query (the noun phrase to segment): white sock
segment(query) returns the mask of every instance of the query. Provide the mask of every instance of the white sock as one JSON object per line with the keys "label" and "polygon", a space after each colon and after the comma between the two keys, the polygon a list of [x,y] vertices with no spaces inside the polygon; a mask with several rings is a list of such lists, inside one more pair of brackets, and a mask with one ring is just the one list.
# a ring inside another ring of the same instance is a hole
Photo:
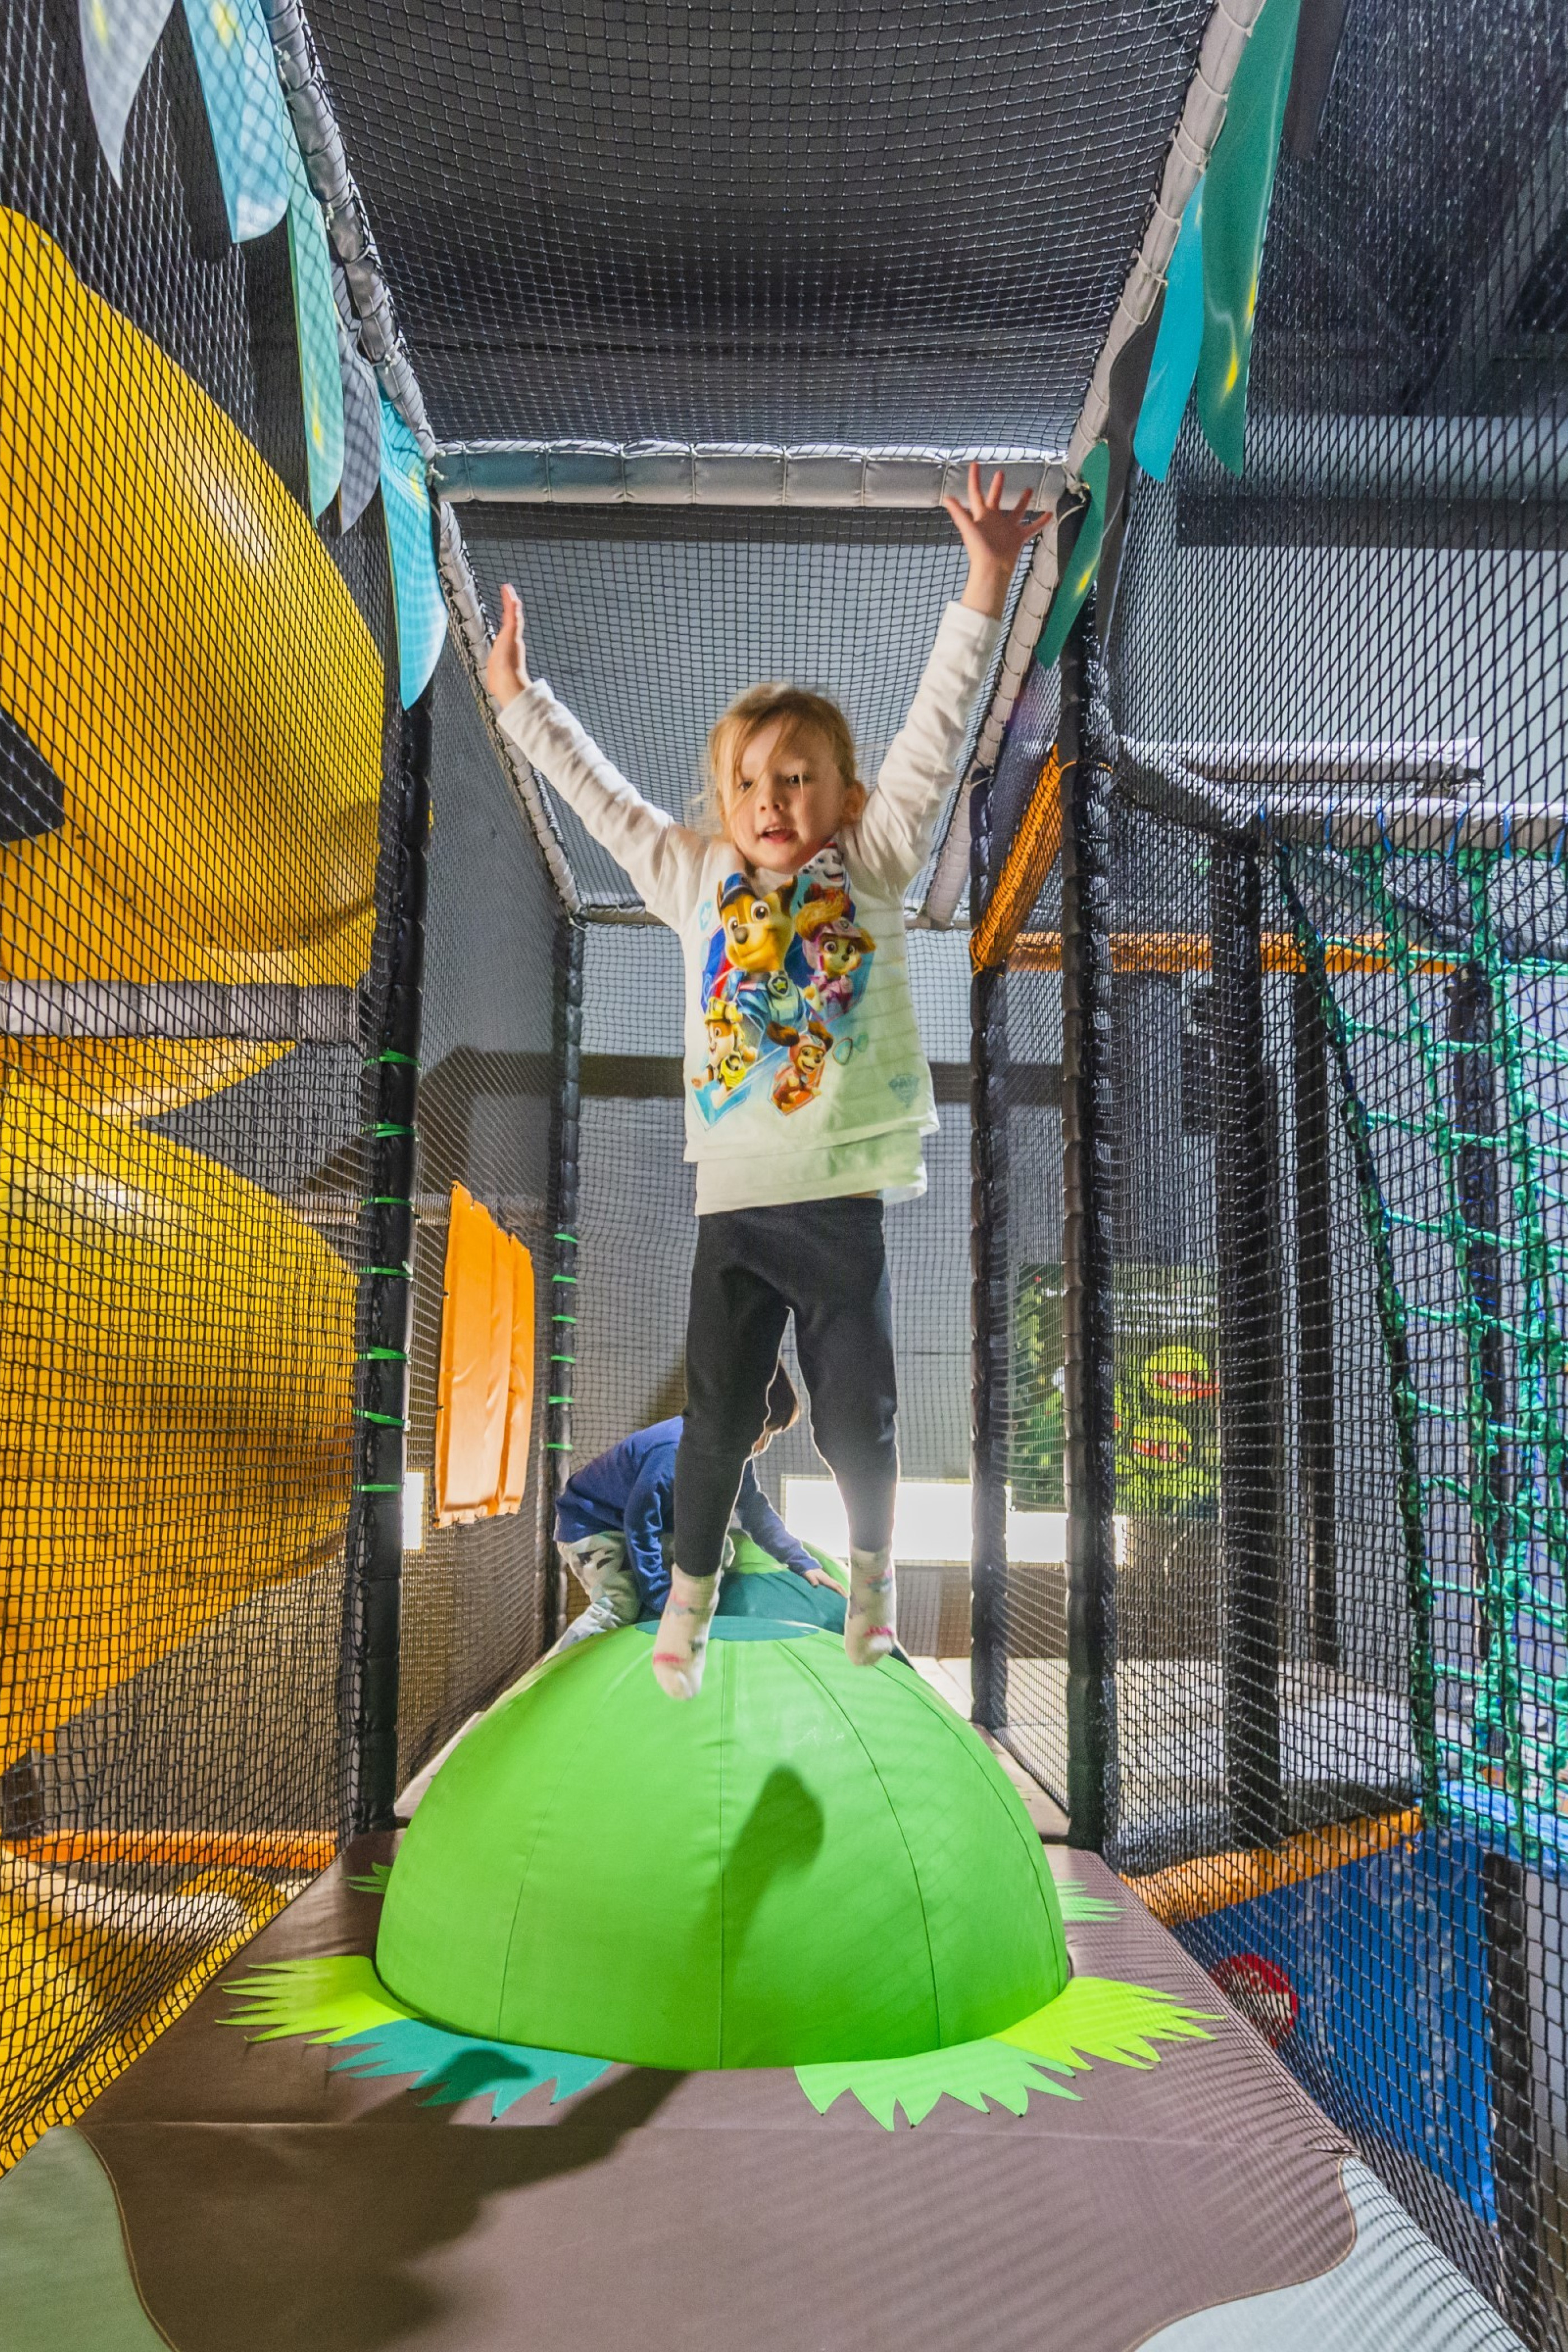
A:
{"label": "white sock", "polygon": [[852,1549],[849,1555],[850,1590],[845,1624],[845,1648],[852,1663],[869,1664],[889,1654],[894,1647],[896,1599],[893,1557],[890,1547],[874,1552]]}
{"label": "white sock", "polygon": [[670,1697],[679,1700],[695,1698],[701,1686],[710,1625],[716,1605],[720,1580],[717,1573],[705,1579],[691,1578],[677,1566],[671,1570],[671,1585],[654,1642],[652,1667],[659,1685]]}

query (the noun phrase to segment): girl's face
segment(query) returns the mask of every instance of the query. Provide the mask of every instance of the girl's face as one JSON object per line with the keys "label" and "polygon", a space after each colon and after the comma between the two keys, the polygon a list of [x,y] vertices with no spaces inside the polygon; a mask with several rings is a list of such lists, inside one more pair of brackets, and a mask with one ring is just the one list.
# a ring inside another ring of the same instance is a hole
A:
{"label": "girl's face", "polygon": [[736,780],[726,793],[724,812],[728,836],[747,865],[783,874],[795,874],[863,811],[866,794],[860,782],[845,780],[824,731],[808,723],[781,719],[757,731],[742,753]]}

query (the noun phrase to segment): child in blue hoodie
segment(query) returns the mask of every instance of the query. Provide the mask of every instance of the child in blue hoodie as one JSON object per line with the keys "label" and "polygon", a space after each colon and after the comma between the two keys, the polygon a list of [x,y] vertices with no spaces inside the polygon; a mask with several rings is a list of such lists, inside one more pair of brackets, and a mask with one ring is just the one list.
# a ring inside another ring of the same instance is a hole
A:
{"label": "child in blue hoodie", "polygon": [[[632,1433],[574,1473],[558,1497],[555,1529],[559,1555],[588,1594],[588,1605],[554,1644],[557,1651],[602,1630],[611,1630],[662,1610],[671,1582],[666,1554],[672,1527],[675,1465],[684,1421],[679,1415]],[[765,1423],[743,1470],[732,1518],[769,1557],[813,1583],[841,1589],[788,1530],[760,1489],[754,1458],[799,1418],[799,1401],[787,1373],[780,1364],[767,1391]]]}

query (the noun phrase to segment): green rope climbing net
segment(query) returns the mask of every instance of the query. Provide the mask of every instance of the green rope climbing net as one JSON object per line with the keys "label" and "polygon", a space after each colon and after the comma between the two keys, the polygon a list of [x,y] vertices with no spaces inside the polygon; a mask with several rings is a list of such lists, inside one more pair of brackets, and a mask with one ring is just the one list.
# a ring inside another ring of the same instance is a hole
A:
{"label": "green rope climbing net", "polygon": [[1365,1228],[1373,1256],[1399,1452],[1411,1631],[1410,1712],[1429,1819],[1458,1810],[1507,1828],[1525,1853],[1556,1845],[1568,1805],[1568,1517],[1564,1507],[1563,1291],[1568,1255],[1568,931],[1530,920],[1556,867],[1506,849],[1435,855],[1384,848],[1342,853],[1281,846],[1280,883],[1328,1024]]}

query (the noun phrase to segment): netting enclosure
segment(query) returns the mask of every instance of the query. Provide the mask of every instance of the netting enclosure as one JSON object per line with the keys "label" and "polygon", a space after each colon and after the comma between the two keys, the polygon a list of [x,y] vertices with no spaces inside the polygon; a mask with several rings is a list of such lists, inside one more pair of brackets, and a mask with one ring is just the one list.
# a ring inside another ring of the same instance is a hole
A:
{"label": "netting enclosure", "polygon": [[[615,862],[501,738],[480,680],[503,580],[521,590],[535,667],[656,804],[688,811],[714,713],[769,675],[837,693],[874,774],[964,568],[941,499],[979,455],[1056,519],[1015,584],[956,798],[907,904],[911,984],[940,1114],[921,1201],[889,1210],[903,1479],[924,1497],[900,1548],[903,1645],[971,1690],[974,1717],[1279,2056],[1338,2136],[1531,2347],[1568,2341],[1568,2101],[1561,1822],[1568,1811],[1562,1069],[1568,1051],[1562,539],[1568,314],[1568,27],[1539,0],[936,6],[520,8],[504,26],[457,9],[248,0],[224,12],[19,0],[0,35],[0,2161],[82,2113],[226,1962],[549,1646],[577,1601],[554,1559],[552,1499],[571,1465],[681,1407],[693,1184],[682,1159],[681,957]],[[1285,58],[1247,302],[1245,464],[1222,463],[1203,397],[1159,464],[1142,436],[1191,212],[1250,35]],[[527,1251],[534,1286],[521,1493],[439,1508],[452,1406],[453,1222],[468,1201]],[[780,1507],[826,1477],[803,1426],[767,1454],[763,1481]]]}

